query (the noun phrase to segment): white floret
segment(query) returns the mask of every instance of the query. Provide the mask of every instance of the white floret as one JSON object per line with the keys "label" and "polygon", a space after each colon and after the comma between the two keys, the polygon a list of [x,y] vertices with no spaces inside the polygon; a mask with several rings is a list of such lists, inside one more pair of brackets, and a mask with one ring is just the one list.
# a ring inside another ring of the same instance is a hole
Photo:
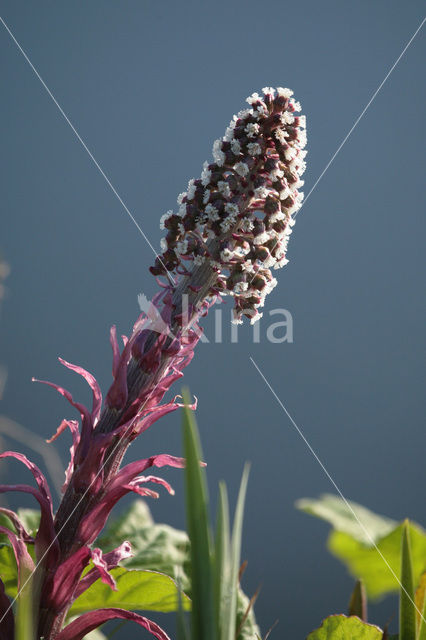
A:
{"label": "white floret", "polygon": [[249,174],[249,169],[246,163],[240,162],[234,166],[235,171],[241,176],[244,177]]}

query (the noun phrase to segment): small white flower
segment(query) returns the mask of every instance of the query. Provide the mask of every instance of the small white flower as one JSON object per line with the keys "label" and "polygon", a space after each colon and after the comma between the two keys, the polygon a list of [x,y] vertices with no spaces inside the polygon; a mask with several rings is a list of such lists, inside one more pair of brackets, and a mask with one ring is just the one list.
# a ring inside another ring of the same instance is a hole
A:
{"label": "small white flower", "polygon": [[193,261],[194,265],[199,266],[205,261],[205,257],[203,256],[197,255],[196,257],[195,255]]}
{"label": "small white flower", "polygon": [[193,178],[189,180],[187,190],[187,198],[190,202],[194,197],[196,188],[194,183],[194,179]]}
{"label": "small white flower", "polygon": [[253,325],[259,320],[263,317],[263,313],[257,313],[257,314],[253,316],[250,320],[250,324]]}
{"label": "small white flower", "polygon": [[161,238],[160,243],[161,250],[163,253],[168,249],[168,245],[166,240],[165,238]]}
{"label": "small white flower", "polygon": [[225,248],[220,252],[220,256],[223,261],[226,262],[227,262],[232,259],[233,255],[233,252],[227,248]]}
{"label": "small white flower", "polygon": [[218,139],[214,142],[213,147],[212,153],[215,161],[219,166],[223,166],[225,159],[225,153],[221,150],[222,140]]}
{"label": "small white flower", "polygon": [[252,109],[245,109],[238,112],[237,116],[239,119],[243,119],[252,114]]}
{"label": "small white flower", "polygon": [[268,196],[271,191],[271,190],[263,186],[259,187],[254,190],[254,195],[255,199],[264,199]]}
{"label": "small white flower", "polygon": [[184,217],[186,215],[187,211],[187,207],[186,203],[182,203],[179,208],[178,214],[180,217]]}
{"label": "small white flower", "polygon": [[173,212],[174,211],[170,210],[161,216],[160,221],[160,229],[163,230],[165,229],[165,222],[172,214],[173,216]]}
{"label": "small white flower", "polygon": [[262,233],[256,236],[255,236],[253,241],[255,245],[259,245],[264,243],[268,241],[270,238],[270,236],[266,231]]}
{"label": "small white flower", "polygon": [[186,192],[183,192],[179,194],[177,198],[177,202],[180,206],[182,204],[183,200],[183,198],[187,195]]}
{"label": "small white flower", "polygon": [[248,273],[254,273],[255,271],[253,264],[250,260],[244,261],[241,265],[242,270]]}
{"label": "small white flower", "polygon": [[293,91],[287,88],[277,87],[277,92],[278,96],[286,98],[289,98],[293,95]]}
{"label": "small white flower", "polygon": [[235,219],[231,216],[229,216],[229,217],[222,221],[220,225],[221,230],[225,233],[232,229],[235,223]]}
{"label": "small white flower", "polygon": [[231,194],[230,188],[227,182],[223,181],[219,181],[217,187],[218,185],[219,192],[226,198],[230,198]]}
{"label": "small white flower", "polygon": [[240,142],[236,139],[233,139],[231,142],[231,147],[232,153],[236,154],[234,155],[239,155],[241,151],[241,146]]}
{"label": "small white flower", "polygon": [[297,152],[295,148],[290,146],[286,149],[285,149],[284,153],[286,160],[290,161],[296,156]]}
{"label": "small white flower", "polygon": [[269,221],[272,223],[273,223],[279,220],[283,220],[285,219],[285,215],[284,214],[281,210],[277,210],[277,211],[270,215],[269,217]]}
{"label": "small white flower", "polygon": [[299,117],[299,126],[302,128],[306,128],[306,116],[304,115],[300,116]]}
{"label": "small white flower", "polygon": [[297,112],[301,111],[301,106],[300,102],[292,100],[291,99],[290,103],[293,107],[295,109],[293,110]]}
{"label": "small white flower", "polygon": [[233,288],[234,294],[238,294],[248,290],[248,283],[246,282],[239,282],[235,284]]}
{"label": "small white flower", "polygon": [[260,116],[264,116],[268,115],[268,112],[266,107],[264,104],[260,104],[256,106],[253,114],[256,118],[257,113]]}
{"label": "small white flower", "polygon": [[284,177],[284,171],[282,170],[278,167],[274,168],[269,174],[269,177],[272,182],[274,182],[278,180],[279,179]]}
{"label": "small white flower", "polygon": [[248,143],[247,148],[248,151],[251,156],[253,156],[260,155],[262,150],[260,144],[258,143]]}
{"label": "small white flower", "polygon": [[202,185],[206,187],[209,182],[211,177],[211,172],[209,168],[208,170],[208,164],[206,161],[203,166],[203,170],[201,176]]}
{"label": "small white flower", "polygon": [[287,185],[280,193],[280,200],[284,200],[287,199],[288,196],[291,195],[291,190]]}
{"label": "small white flower", "polygon": [[211,204],[208,204],[205,209],[205,211],[211,221],[217,221],[219,218],[218,209]]}
{"label": "small white flower", "polygon": [[261,100],[261,99],[258,93],[254,93],[246,99],[246,102],[251,105],[252,104],[257,101]]}
{"label": "small white flower", "polygon": [[248,123],[245,128],[245,132],[246,132],[248,137],[254,137],[258,134],[260,129],[259,124],[255,123]]}
{"label": "small white flower", "polygon": [[262,87],[262,92],[266,95],[268,94],[272,96],[272,99],[275,95],[275,89],[271,87],[264,87],[263,89]]}
{"label": "small white flower", "polygon": [[269,268],[273,267],[276,262],[276,259],[271,255],[267,257],[263,264],[264,268]]}
{"label": "small white flower", "polygon": [[249,174],[249,170],[248,165],[242,162],[238,162],[234,167],[235,171],[241,176],[244,177]]}
{"label": "small white flower", "polygon": [[281,123],[284,125],[290,125],[294,123],[294,117],[290,112],[286,111],[284,111],[281,115]]}
{"label": "small white flower", "polygon": [[284,256],[278,260],[274,266],[274,269],[282,268],[284,266],[289,262],[287,258]]}
{"label": "small white flower", "polygon": [[237,257],[244,258],[246,254],[250,252],[250,247],[246,248],[242,246],[237,246],[234,251],[235,256]]}
{"label": "small white flower", "polygon": [[240,226],[242,231],[246,232],[250,232],[253,228],[253,223],[250,219],[246,218],[245,218],[241,221]]}
{"label": "small white flower", "polygon": [[203,204],[207,204],[210,198],[210,190],[208,189],[206,189],[203,196]]}
{"label": "small white flower", "polygon": [[284,129],[279,128],[274,131],[275,138],[276,137],[281,144],[284,144],[289,135]]}
{"label": "small white flower", "polygon": [[226,203],[225,206],[225,211],[235,217],[238,215],[239,211],[239,209],[237,205],[233,203]]}
{"label": "small white flower", "polygon": [[272,278],[271,280],[267,282],[265,289],[267,294],[271,292],[276,286],[277,285],[277,281],[276,278]]}
{"label": "small white flower", "polygon": [[299,130],[297,139],[300,149],[302,149],[306,146],[307,142],[307,136],[305,130]]}

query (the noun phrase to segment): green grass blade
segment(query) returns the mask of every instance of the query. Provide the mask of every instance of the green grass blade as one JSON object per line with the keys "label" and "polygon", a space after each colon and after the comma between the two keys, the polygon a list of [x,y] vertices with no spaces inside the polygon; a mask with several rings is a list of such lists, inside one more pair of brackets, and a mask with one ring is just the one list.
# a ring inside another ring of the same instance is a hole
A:
{"label": "green grass blade", "polygon": [[422,576],[418,588],[416,592],[416,597],[415,601],[417,606],[418,620],[417,640],[426,640],[426,571]]}
{"label": "green grass blade", "polygon": [[236,632],[237,590],[238,592],[238,577],[240,564],[241,546],[244,506],[248,480],[249,470],[249,466],[247,463],[244,468],[234,517],[231,548],[231,563],[224,601],[223,621],[222,632],[220,640],[234,640]]}
{"label": "green grass blade", "polygon": [[[191,410],[185,407],[183,418],[183,428],[184,454],[186,459],[185,480],[187,520],[188,532],[191,544],[192,611],[192,639],[197,640],[215,640],[215,627],[214,594],[212,564],[212,549],[208,515],[208,499],[206,482],[204,470],[200,467],[201,451],[196,423]],[[184,390],[183,394],[185,405],[190,403],[188,391]]]}
{"label": "green grass blade", "polygon": [[190,640],[190,639],[186,623],[185,615],[183,607],[183,597],[182,582],[180,574],[176,580],[178,587],[178,612],[176,628],[177,640]]}
{"label": "green grass blade", "polygon": [[414,601],[413,569],[412,564],[410,540],[409,527],[409,523],[407,519],[403,524],[401,551],[401,585],[399,611],[399,640],[416,640],[416,613]]}
{"label": "green grass blade", "polygon": [[228,497],[225,483],[221,482],[219,485],[219,497],[216,529],[215,544],[215,561],[214,565],[215,593],[215,600],[217,623],[217,637],[220,638],[223,618],[223,612],[224,600],[223,598],[228,580],[230,557],[230,541],[229,512]]}
{"label": "green grass blade", "polygon": [[367,597],[365,588],[361,580],[357,580],[349,603],[348,612],[348,616],[355,615],[365,622],[367,622]]}

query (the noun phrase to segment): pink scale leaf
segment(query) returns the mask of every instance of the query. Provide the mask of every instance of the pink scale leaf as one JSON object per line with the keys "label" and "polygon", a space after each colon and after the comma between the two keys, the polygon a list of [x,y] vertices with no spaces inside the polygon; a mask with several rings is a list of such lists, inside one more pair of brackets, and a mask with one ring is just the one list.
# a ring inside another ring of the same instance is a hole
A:
{"label": "pink scale leaf", "polygon": [[65,481],[62,487],[62,493],[64,493],[71,479],[74,468],[76,451],[80,441],[79,425],[77,421],[73,420],[66,420],[64,419],[59,426],[55,434],[51,438],[47,440],[47,444],[53,442],[67,427],[70,429],[72,436],[72,444],[70,448],[70,460],[67,468],[65,472]]}
{"label": "pink scale leaf", "polygon": [[33,543],[34,539],[26,530],[22,522],[14,511],[8,509],[3,507],[0,508],[0,513],[6,516],[10,520],[16,531],[18,538],[27,543]]}
{"label": "pink scale leaf", "polygon": [[99,417],[102,404],[102,394],[98,383],[94,376],[90,372],[86,371],[83,367],[76,365],[70,363],[61,358],[58,358],[60,363],[69,369],[75,372],[83,377],[91,388],[93,397],[92,410],[91,414],[93,425],[94,427]]}
{"label": "pink scale leaf", "polygon": [[154,622],[136,613],[117,608],[106,608],[97,610],[83,614],[64,628],[58,635],[56,640],[82,640],[91,631],[108,621],[114,619],[120,619],[133,621],[146,629],[158,640],[170,640],[169,636]]}
{"label": "pink scale leaf", "polygon": [[[120,561],[133,555],[130,543],[126,540],[117,548],[110,552],[103,554],[103,560],[108,571],[118,566]],[[100,571],[96,565],[93,569],[92,569],[82,577],[75,591],[74,598],[77,598],[93,584],[97,580],[101,577]]]}

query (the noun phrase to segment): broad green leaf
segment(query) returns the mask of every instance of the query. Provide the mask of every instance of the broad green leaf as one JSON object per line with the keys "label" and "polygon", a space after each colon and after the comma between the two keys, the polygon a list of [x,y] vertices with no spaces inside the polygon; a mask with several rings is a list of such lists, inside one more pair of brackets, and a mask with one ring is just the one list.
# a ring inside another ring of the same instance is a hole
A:
{"label": "broad green leaf", "polygon": [[426,571],[421,575],[420,581],[415,594],[415,599],[417,620],[418,630],[418,640],[426,640]]}
{"label": "broad green leaf", "polygon": [[317,517],[327,521],[338,531],[348,534],[353,538],[369,546],[392,531],[399,523],[386,517],[375,514],[368,509],[352,501],[344,501],[338,496],[330,494],[322,494],[319,499],[301,499],[296,502],[297,508]]}
{"label": "broad green leaf", "polygon": [[4,583],[6,594],[10,597],[14,598],[17,593],[17,566],[13,550],[11,546],[4,543],[0,543],[0,577]]}
{"label": "broad green leaf", "polygon": [[[191,410],[186,406],[184,412],[183,426],[184,453],[186,458],[185,479],[187,523],[188,531],[191,544],[192,614],[192,637],[205,640],[215,640],[214,581],[212,566],[212,551],[211,534],[209,525],[207,488],[204,470],[199,466],[202,456],[197,427]],[[185,404],[190,405],[189,396],[186,390],[183,394]]]}
{"label": "broad green leaf", "polygon": [[[355,578],[362,580],[370,597],[377,598],[387,593],[398,591],[399,587],[401,556],[401,545],[402,525],[398,525],[391,533],[378,540],[377,545],[378,550],[374,547],[369,547],[354,539],[348,534],[337,531],[332,532],[328,540],[328,547],[331,552],[344,563]],[[410,523],[409,527],[410,531],[414,582],[417,583],[426,565],[426,536],[424,531],[417,525]]]}
{"label": "broad green leaf", "polygon": [[401,557],[401,584],[399,604],[399,636],[400,640],[416,640],[416,616],[414,598],[414,587],[410,537],[409,526],[409,522],[405,521],[402,526]]}
{"label": "broad green leaf", "polygon": [[322,626],[308,635],[307,640],[381,640],[384,632],[378,627],[364,622],[354,616],[348,617],[340,614],[330,616],[323,621]]}
{"label": "broad green leaf", "polygon": [[[237,619],[236,628],[241,629],[236,640],[260,640],[261,634],[259,627],[257,625],[253,609],[250,605],[250,599],[243,593],[242,589],[238,589],[237,604]],[[244,625],[241,627],[243,621],[244,621]]]}
{"label": "broad green leaf", "polygon": [[18,516],[22,522],[25,528],[31,535],[35,536],[38,530],[40,521],[40,511],[36,509],[20,508],[17,512]]}
{"label": "broad green leaf", "polygon": [[[130,570],[120,567],[110,570],[117,584],[117,591],[112,590],[109,586],[98,580],[75,601],[70,611],[70,615],[73,616],[99,608],[112,607],[117,607],[129,610],[145,610],[165,612],[178,611],[178,591],[176,583],[168,576],[151,571]],[[184,593],[182,597],[184,609],[188,610],[190,606],[190,599]]]}
{"label": "broad green leaf", "polygon": [[[400,574],[402,525],[382,516],[378,516],[367,509],[353,502],[346,503],[339,497],[326,494],[317,500],[304,499],[297,502],[296,506],[302,510],[330,522],[334,529],[329,536],[327,544],[330,551],[345,564],[354,577],[363,581],[369,597],[378,598],[388,593],[398,591]],[[413,577],[416,583],[426,567],[426,535],[421,526],[411,522],[409,527],[410,532],[413,568]],[[364,526],[359,525],[357,518]]]}
{"label": "broad green leaf", "polygon": [[142,500],[135,500],[127,510],[117,518],[110,521],[109,525],[104,534],[98,539],[97,543],[105,552],[118,547],[125,539],[131,543],[134,556],[121,562],[122,566],[134,569],[147,569],[166,574],[175,579],[177,576],[176,572],[178,567],[182,588],[185,592],[189,586],[189,579],[187,574],[189,559],[189,540],[186,533],[164,524],[155,524],[148,507]]}

